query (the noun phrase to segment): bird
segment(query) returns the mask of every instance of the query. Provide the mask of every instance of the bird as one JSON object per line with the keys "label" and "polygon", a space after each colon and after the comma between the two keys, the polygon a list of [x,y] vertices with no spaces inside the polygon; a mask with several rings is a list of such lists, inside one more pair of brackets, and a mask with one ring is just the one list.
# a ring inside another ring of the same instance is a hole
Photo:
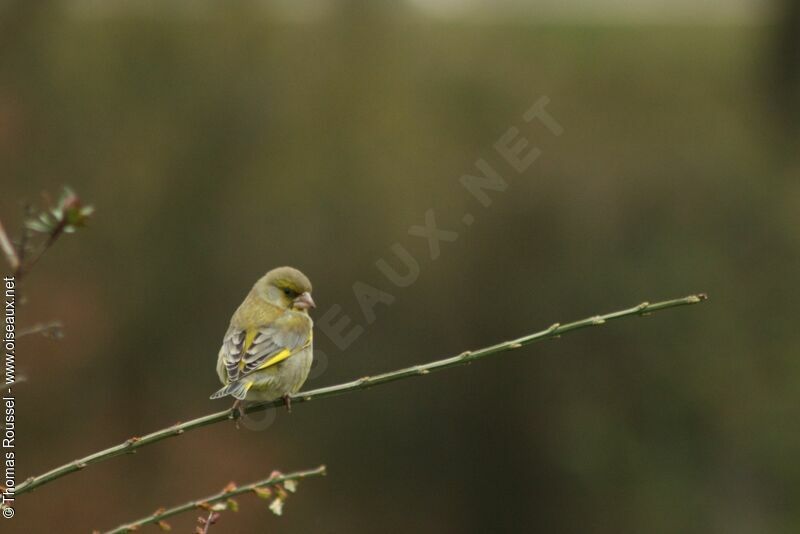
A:
{"label": "bird", "polygon": [[313,360],[313,321],[308,312],[316,306],[311,294],[312,287],[308,277],[295,268],[286,266],[272,269],[257,281],[233,315],[218,355],[216,370],[223,387],[210,396],[211,400],[230,396],[235,399],[232,410],[242,416],[242,401],[270,401],[283,398],[287,409],[291,410],[290,395],[298,391],[307,379]]}

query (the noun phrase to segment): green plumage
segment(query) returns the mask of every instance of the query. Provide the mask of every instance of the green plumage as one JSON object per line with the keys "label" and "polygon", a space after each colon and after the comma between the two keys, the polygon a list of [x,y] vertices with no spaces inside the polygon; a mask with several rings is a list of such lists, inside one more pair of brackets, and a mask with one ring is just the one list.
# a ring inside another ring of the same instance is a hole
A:
{"label": "green plumage", "polygon": [[311,285],[305,276],[294,268],[282,267],[271,271],[257,282],[233,316],[218,356],[217,372],[224,386],[212,395],[212,399],[230,395],[239,400],[272,400],[299,390],[307,378],[313,359],[312,332],[313,322],[306,311],[315,305],[310,295]]}

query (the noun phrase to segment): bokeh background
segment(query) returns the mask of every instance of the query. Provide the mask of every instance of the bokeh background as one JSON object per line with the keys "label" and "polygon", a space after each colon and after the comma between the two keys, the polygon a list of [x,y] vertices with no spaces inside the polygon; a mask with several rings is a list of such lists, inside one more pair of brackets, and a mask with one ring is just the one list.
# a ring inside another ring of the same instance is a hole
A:
{"label": "bokeh background", "polygon": [[[704,305],[616,323],[439,374],[300,406],[260,433],[218,424],[76,473],[19,499],[15,520],[0,522],[7,532],[84,532],[105,528],[269,473],[327,464],[330,476],[302,483],[279,519],[256,497],[241,497],[239,513],[226,513],[212,532],[661,532],[788,533],[800,530],[800,332],[798,328],[800,224],[798,8],[796,2],[466,2],[160,2],[22,1],[0,3],[0,216],[18,234],[22,203],[67,184],[97,209],[89,229],[60,240],[24,282],[23,325],[59,318],[65,325],[64,339],[23,338],[17,364],[29,381],[18,389],[18,480],[134,436],[228,406],[207,398],[218,386],[213,363],[230,315],[254,281],[273,265],[295,264],[313,279],[319,316],[336,304],[365,330],[344,352],[318,331],[315,342],[327,359],[307,385],[317,387],[458,353],[595,313],[705,290],[712,298]],[[479,157],[491,162],[510,182],[485,210],[457,183]],[[491,146],[512,125],[543,151],[523,175],[512,173]],[[395,289],[374,266],[398,242],[419,260],[420,278],[409,288]],[[425,240],[407,234],[433,208],[440,227],[460,232],[431,262]],[[388,291],[396,298],[368,325],[351,290],[357,280]],[[543,94],[565,133],[558,138],[520,115]],[[196,514],[170,520],[175,532],[191,532]],[[476,217],[470,228],[460,222],[467,211]]]}

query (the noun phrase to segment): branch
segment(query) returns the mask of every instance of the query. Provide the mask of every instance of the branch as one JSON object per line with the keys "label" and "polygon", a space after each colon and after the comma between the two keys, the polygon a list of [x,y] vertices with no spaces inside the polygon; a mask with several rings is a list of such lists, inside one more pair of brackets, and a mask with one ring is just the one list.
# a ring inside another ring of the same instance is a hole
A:
{"label": "branch", "polygon": [[[557,323],[545,330],[519,338],[472,351],[467,351],[455,356],[378,375],[365,377],[346,383],[293,394],[289,398],[292,405],[342,394],[410,377],[426,375],[433,371],[467,364],[478,359],[519,348],[537,341],[559,337],[563,334],[579,329],[601,325],[608,321],[633,316],[642,316],[670,308],[700,303],[707,298],[704,293],[651,304],[646,302],[634,307],[561,325]],[[228,409],[174,425],[140,437],[133,437],[117,445],[63,465],[41,475],[29,478],[17,486],[15,495],[21,495],[61,477],[116,456],[133,453],[139,448],[171,437],[178,436],[188,431],[234,418],[234,410]],[[251,404],[243,410],[248,414],[285,405],[284,398],[273,401]]]}
{"label": "branch", "polygon": [[206,518],[199,517],[198,522],[202,524],[202,528],[198,527],[195,532],[202,534],[208,534],[211,525],[216,523],[216,521],[219,517],[219,513],[211,510]]}
{"label": "branch", "polygon": [[[85,227],[94,210],[93,206],[85,206],[80,198],[69,188],[65,186],[56,205],[52,206],[47,195],[43,193],[46,209],[36,214],[30,206],[25,206],[26,218],[22,235],[16,250],[0,223],[0,247],[7,259],[17,280],[21,280],[62,235],[66,233],[74,233],[78,228]],[[46,236],[32,257],[26,258],[31,231],[39,232]]]}
{"label": "branch", "polygon": [[15,273],[19,270],[21,265],[19,257],[1,222],[0,223],[0,248],[4,254],[11,268],[11,271]]}
{"label": "branch", "polygon": [[48,323],[40,323],[30,327],[19,329],[16,334],[16,338],[18,339],[25,336],[39,334],[45,337],[59,338],[63,338],[63,324],[59,321],[55,321]]}
{"label": "branch", "polygon": [[8,390],[26,381],[26,377],[19,375],[17,375],[15,380],[11,382],[7,382],[1,385],[4,387]]}
{"label": "branch", "polygon": [[326,475],[326,467],[323,465],[318,468],[286,474],[274,474],[266,479],[239,487],[230,487],[216,494],[200,499],[191,501],[169,509],[160,509],[155,513],[127,524],[121,525],[103,534],[123,534],[135,531],[147,524],[156,524],[168,518],[193,509],[210,509],[212,504],[227,500],[242,493],[253,492],[262,488],[275,486],[291,480],[298,480],[310,477]]}

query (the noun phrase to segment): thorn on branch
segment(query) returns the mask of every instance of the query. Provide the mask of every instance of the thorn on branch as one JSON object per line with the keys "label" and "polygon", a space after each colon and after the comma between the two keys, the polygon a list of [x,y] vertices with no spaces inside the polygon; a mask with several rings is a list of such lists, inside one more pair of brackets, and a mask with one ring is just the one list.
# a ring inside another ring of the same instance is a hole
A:
{"label": "thorn on branch", "polygon": [[126,451],[130,454],[133,454],[137,452],[135,448],[134,448],[139,441],[141,441],[141,437],[134,436],[125,441],[125,446],[128,450]]}

